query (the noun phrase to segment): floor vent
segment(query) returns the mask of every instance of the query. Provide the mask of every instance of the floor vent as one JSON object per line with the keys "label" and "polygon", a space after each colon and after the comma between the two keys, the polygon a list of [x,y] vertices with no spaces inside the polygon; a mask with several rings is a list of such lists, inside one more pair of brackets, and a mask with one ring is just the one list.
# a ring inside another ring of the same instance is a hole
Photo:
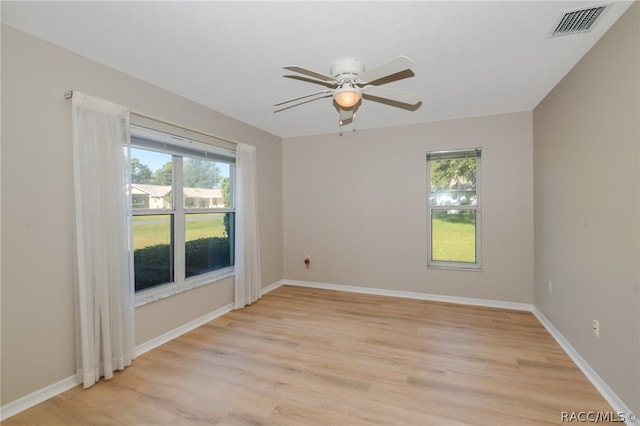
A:
{"label": "floor vent", "polygon": [[589,32],[608,6],[605,5],[568,12],[563,15],[551,35],[553,37]]}

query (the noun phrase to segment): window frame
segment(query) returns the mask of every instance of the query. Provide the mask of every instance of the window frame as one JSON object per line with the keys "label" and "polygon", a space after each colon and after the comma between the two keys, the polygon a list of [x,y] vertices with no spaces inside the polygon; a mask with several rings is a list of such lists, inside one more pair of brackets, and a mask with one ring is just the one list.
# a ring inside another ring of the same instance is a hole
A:
{"label": "window frame", "polygon": [[[172,216],[171,237],[173,248],[173,281],[138,291],[134,291],[136,307],[215,282],[234,275],[234,252],[235,229],[229,237],[231,241],[230,248],[231,265],[223,268],[186,278],[186,218],[187,214],[231,213],[232,228],[235,221],[235,187],[236,183],[235,168],[235,151],[164,131],[152,129],[136,124],[131,124],[131,148],[153,151],[171,155],[172,167],[172,208],[152,209],[131,209],[130,221],[132,231],[134,216],[167,215]],[[185,207],[184,202],[183,161],[184,157],[200,159],[229,164],[230,196],[230,206],[209,208],[195,207]],[[134,266],[132,240],[130,259],[133,272]]]}
{"label": "window frame", "polygon": [[[427,198],[426,202],[427,208],[427,267],[437,269],[465,270],[478,271],[482,271],[482,211],[481,207],[482,203],[482,197],[481,193],[482,185],[481,173],[482,167],[482,147],[465,149],[434,151],[427,151],[426,158]],[[433,232],[432,228],[434,211],[447,211],[453,209],[458,210],[475,211],[475,262],[469,262],[438,260],[433,260]],[[431,181],[431,161],[444,158],[446,156],[454,160],[457,156],[461,159],[469,156],[472,153],[476,160],[476,205],[431,205],[432,196]]]}

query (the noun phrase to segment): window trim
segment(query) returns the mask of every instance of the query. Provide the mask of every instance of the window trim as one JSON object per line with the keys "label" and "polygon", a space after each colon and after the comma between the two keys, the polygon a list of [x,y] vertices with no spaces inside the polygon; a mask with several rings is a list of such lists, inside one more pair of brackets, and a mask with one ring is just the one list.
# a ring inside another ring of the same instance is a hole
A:
{"label": "window trim", "polygon": [[[215,162],[228,163],[230,167],[230,174],[231,186],[235,191],[235,151],[230,149],[199,141],[195,138],[189,138],[166,132],[131,123],[130,129],[132,135],[130,147],[164,153],[172,156],[173,182],[173,190],[172,209],[132,209],[130,217],[131,222],[134,216],[153,215],[172,215],[174,224],[173,239],[177,235],[182,235],[182,239],[174,245],[174,273],[173,282],[162,284],[139,291],[134,291],[134,305],[137,307],[228,278],[235,275],[235,264],[230,266],[190,277],[185,277],[185,218],[187,214],[202,213],[236,213],[235,204],[235,193],[231,194],[231,206],[222,208],[201,208],[185,207],[182,192],[183,183],[182,174],[183,170],[182,163],[184,157],[204,159]],[[177,181],[181,182],[177,191],[174,185]],[[133,250],[131,256],[131,264],[133,269]],[[142,143],[134,143],[134,138]],[[229,238],[234,239],[233,235]]]}
{"label": "window trim", "polygon": [[[482,163],[481,159],[482,155],[482,148],[477,147],[467,149],[436,151],[427,151],[426,158],[427,198],[426,202],[427,212],[427,268],[454,270],[482,271],[482,207],[482,182],[481,177]],[[433,244],[432,219],[433,211],[444,211],[451,210],[453,206],[431,206],[431,161],[435,159],[450,159],[463,158],[460,154],[470,154],[475,152],[476,164],[476,196],[477,200],[476,205],[456,205],[455,210],[467,210],[476,212],[475,235],[475,262],[464,262],[454,261],[432,260]]]}

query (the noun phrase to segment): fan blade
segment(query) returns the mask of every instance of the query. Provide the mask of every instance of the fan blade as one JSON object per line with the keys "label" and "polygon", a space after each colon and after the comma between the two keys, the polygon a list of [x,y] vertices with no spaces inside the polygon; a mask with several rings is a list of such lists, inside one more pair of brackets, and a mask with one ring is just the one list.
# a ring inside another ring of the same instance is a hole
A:
{"label": "fan blade", "polygon": [[323,94],[330,93],[334,90],[329,89],[325,89],[327,90],[324,90],[308,94],[293,98],[282,101],[275,104],[272,106],[277,106],[285,104],[291,102],[309,97],[318,95]]}
{"label": "fan blade", "polygon": [[368,85],[362,89],[364,94],[376,97],[390,100],[402,103],[411,105],[415,105],[421,102],[421,96],[413,93],[377,86]]}
{"label": "fan blade", "polygon": [[344,109],[340,108],[339,124],[342,126],[351,122],[354,116],[354,109],[352,108],[348,109]]}
{"label": "fan blade", "polygon": [[359,81],[364,84],[368,83],[408,69],[415,65],[415,62],[411,59],[405,56],[400,56],[386,63],[366,71],[357,76]]}
{"label": "fan blade", "polygon": [[334,81],[335,82],[328,82],[308,77],[300,75],[283,75],[284,78],[286,78],[304,82],[309,83],[318,84],[332,89],[338,86],[338,83]]}
{"label": "fan blade", "polygon": [[325,94],[314,98],[309,99],[296,103],[281,107],[273,111],[275,113],[279,112],[292,108],[311,102],[321,99],[333,96],[330,92],[329,94]]}
{"label": "fan blade", "polygon": [[320,73],[298,66],[294,65],[292,66],[287,66],[283,68],[285,69],[302,74],[321,80],[334,83],[337,83],[336,78]]}

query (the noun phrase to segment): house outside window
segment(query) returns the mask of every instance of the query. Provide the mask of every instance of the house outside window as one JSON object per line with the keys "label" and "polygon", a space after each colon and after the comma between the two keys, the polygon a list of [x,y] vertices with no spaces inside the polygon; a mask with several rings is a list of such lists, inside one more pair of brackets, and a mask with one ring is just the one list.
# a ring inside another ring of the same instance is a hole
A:
{"label": "house outside window", "polygon": [[133,245],[134,282],[138,300],[151,297],[153,300],[220,279],[233,273],[234,257],[234,222],[235,212],[233,196],[234,191],[235,153],[225,149],[159,132],[132,126],[130,151]]}
{"label": "house outside window", "polygon": [[480,170],[481,148],[472,149],[451,151],[436,151],[427,153],[427,166],[428,218],[427,222],[428,246],[428,259],[427,263],[429,267],[460,269],[481,269],[481,223]]}

